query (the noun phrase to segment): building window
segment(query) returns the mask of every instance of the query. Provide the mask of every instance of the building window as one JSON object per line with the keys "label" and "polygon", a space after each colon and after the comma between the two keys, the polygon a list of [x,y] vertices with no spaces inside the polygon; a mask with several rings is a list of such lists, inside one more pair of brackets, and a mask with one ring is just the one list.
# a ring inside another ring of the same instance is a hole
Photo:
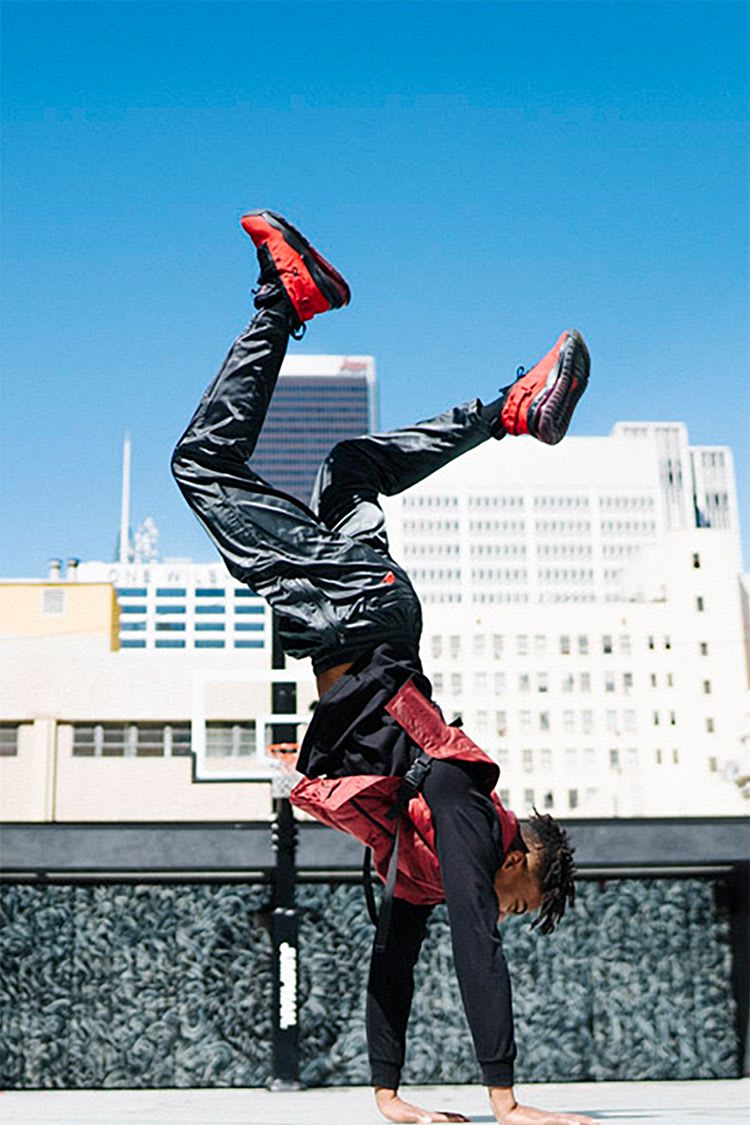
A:
{"label": "building window", "polygon": [[708,656],[708,642],[700,642],[699,649],[700,655],[704,656]]}
{"label": "building window", "polygon": [[254,640],[236,639],[234,642],[234,647],[240,649],[247,649],[254,648],[252,649],[262,648],[265,643],[261,640]]}
{"label": "building window", "polygon": [[585,710],[581,712],[581,729],[584,734],[590,734],[593,730],[593,711],[589,710]]}
{"label": "building window", "polygon": [[537,683],[537,692],[544,693],[548,692],[548,672],[538,672],[536,677]]}
{"label": "building window", "polygon": [[615,710],[606,710],[606,730],[617,733],[618,732],[617,713]]}
{"label": "building window", "polygon": [[524,749],[522,752],[522,767],[524,772],[531,773],[533,770],[533,751],[530,749]]}
{"label": "building window", "polygon": [[648,649],[653,651],[655,647],[655,643],[654,638],[651,634],[648,638]]}
{"label": "building window", "polygon": [[254,722],[206,722],[206,757],[247,757],[254,756],[256,752],[256,730]]}
{"label": "building window", "polygon": [[510,791],[507,789],[499,789],[499,796],[501,804],[505,807],[509,806],[510,798]]}
{"label": "building window", "polygon": [[633,674],[629,672],[623,673],[623,691],[625,695],[631,694],[633,687]]}
{"label": "building window", "polygon": [[142,615],[146,613],[146,605],[120,605],[120,614],[140,614]]}
{"label": "building window", "polygon": [[157,639],[155,642],[155,647],[165,649],[183,649],[186,647],[186,643],[184,639]]}
{"label": "building window", "polygon": [[265,610],[263,605],[246,605],[235,605],[234,609],[235,615],[264,614]]}
{"label": "building window", "polygon": [[655,673],[650,673],[650,685],[653,689],[657,687],[657,677]]}
{"label": "building window", "polygon": [[494,688],[495,694],[500,695],[504,694],[506,687],[506,676],[505,672],[494,672]]}
{"label": "building window", "polygon": [[16,756],[18,752],[18,734],[20,724],[12,722],[2,722],[0,725],[0,757],[7,757]]}
{"label": "building window", "polygon": [[144,587],[138,587],[136,588],[117,588],[116,593],[118,597],[134,597],[145,598],[147,595],[147,589]]}
{"label": "building window", "polygon": [[707,733],[715,733],[715,722],[713,718],[707,716],[706,721],[706,729]]}
{"label": "building window", "polygon": [[718,762],[716,756],[711,756],[708,760],[708,767],[710,772],[718,772]]}
{"label": "building window", "polygon": [[703,694],[711,694],[712,690],[711,680],[703,680]]}
{"label": "building window", "polygon": [[533,809],[535,804],[534,789],[528,788],[524,790],[524,803],[525,811],[531,812]]}
{"label": "building window", "polygon": [[120,643],[120,648],[123,649],[131,648],[136,649],[146,648],[146,643],[145,639],[123,639]]}
{"label": "building window", "polygon": [[575,724],[574,711],[570,710],[563,710],[563,728],[565,732],[572,733],[575,728]]}
{"label": "building window", "polygon": [[120,632],[129,631],[135,631],[146,632],[146,621],[123,621],[120,625]]}
{"label": "building window", "polygon": [[578,807],[578,789],[568,789],[568,807],[571,811]]}
{"label": "building window", "polygon": [[[264,622],[236,622],[234,626],[235,632],[262,632],[264,629]],[[224,625],[217,622],[196,625],[196,629],[206,629],[210,628],[217,629],[223,629]]]}
{"label": "building window", "polygon": [[[451,694],[454,696],[459,696],[463,689],[463,679],[461,673],[452,673],[450,678]],[[484,675],[485,681],[485,688],[486,686],[486,675],[482,673],[480,675]]]}
{"label": "building window", "polygon": [[528,673],[522,673],[519,677],[519,690],[524,692],[530,690],[530,678]]}
{"label": "building window", "polygon": [[431,654],[433,659],[439,659],[442,654],[442,636],[438,635],[434,635],[431,639]]}
{"label": "building window", "polygon": [[560,635],[560,653],[564,655],[569,655],[571,650],[570,637],[567,635]]}
{"label": "building window", "polygon": [[693,553],[692,558],[692,564],[694,569],[699,569],[701,565],[699,553]]}
{"label": "building window", "polygon": [[628,635],[621,635],[619,639],[620,651],[621,655],[628,656],[631,654],[631,637]]}
{"label": "building window", "polygon": [[670,650],[671,648],[671,640],[669,636],[665,636],[664,639],[664,649],[666,650]]}
{"label": "building window", "polygon": [[[207,614],[220,615],[224,615],[225,611],[225,606],[222,604],[210,605],[202,605],[196,606],[195,613],[203,615]],[[157,612],[166,612],[170,611],[159,607],[157,607]],[[178,610],[176,606],[172,612],[184,612],[184,608]]]}
{"label": "building window", "polygon": [[673,748],[672,755],[673,764],[679,764],[679,752],[677,748]]}
{"label": "building window", "polygon": [[615,673],[610,671],[605,673],[605,693],[615,693]]}
{"label": "building window", "polygon": [[449,653],[451,659],[456,659],[460,657],[461,649],[461,640],[460,635],[453,635],[449,637]]}
{"label": "building window", "polygon": [[662,753],[660,749],[656,749],[655,754],[656,764],[661,766],[662,762]]}
{"label": "building window", "polygon": [[171,587],[165,588],[156,588],[156,596],[160,598],[165,597],[186,597],[187,592],[185,588]]}
{"label": "building window", "polygon": [[554,804],[553,794],[550,790],[544,794],[543,802],[543,806],[545,810],[549,810],[553,808]]}
{"label": "building window", "polygon": [[[158,621],[156,624],[156,630],[161,631],[184,632],[186,628],[185,622],[181,621]],[[127,623],[131,625],[146,624],[144,623]]]}
{"label": "building window", "polygon": [[495,725],[496,735],[499,737],[504,737],[507,733],[507,713],[504,711],[497,711],[495,714]]}
{"label": "building window", "polygon": [[588,655],[589,651],[589,640],[587,635],[578,635],[578,651],[580,655]]}
{"label": "building window", "polygon": [[[196,649],[201,648],[218,648],[222,649],[225,647],[225,643],[224,639],[218,640],[210,639],[196,639],[195,644]],[[240,647],[242,642],[237,642],[236,647]]]}
{"label": "building window", "polygon": [[591,677],[589,672],[580,673],[580,689],[582,693],[587,693],[591,691]]}
{"label": "building window", "polygon": [[676,723],[676,714],[674,711],[670,711],[670,725],[675,727]]}
{"label": "building window", "polygon": [[484,657],[486,650],[486,638],[484,634],[475,634],[473,638],[473,654],[477,657]]}
{"label": "building window", "polygon": [[435,690],[436,693],[442,693],[444,686],[444,678],[442,672],[435,672],[432,677]]}
{"label": "building window", "polygon": [[518,655],[528,655],[528,635],[518,635],[516,638],[516,649]]}
{"label": "building window", "polygon": [[613,650],[613,643],[611,635],[606,635],[602,637],[602,650],[604,654],[612,654]]}
{"label": "building window", "polygon": [[660,726],[660,717],[658,711],[653,711],[653,726]]}
{"label": "building window", "polygon": [[45,615],[62,615],[65,610],[65,590],[57,587],[42,590],[42,613]]}
{"label": "building window", "polygon": [[619,768],[620,762],[619,750],[615,748],[609,750],[609,759],[610,767],[615,768]]}
{"label": "building window", "polygon": [[539,729],[542,731],[550,731],[550,715],[549,711],[543,711],[539,713]]}
{"label": "building window", "polygon": [[546,635],[535,635],[534,640],[534,649],[535,655],[544,655],[546,651]]}
{"label": "building window", "polygon": [[74,724],[73,755],[84,757],[155,757],[184,756],[190,753],[190,726],[187,722],[171,724],[160,722],[131,723]]}
{"label": "building window", "polygon": [[531,728],[531,719],[532,715],[530,710],[522,710],[519,714],[519,720],[521,729],[527,730]]}
{"label": "building window", "polygon": [[[195,625],[196,632],[217,632],[226,631],[226,624],[222,621],[212,621],[210,622],[197,622]],[[237,626],[238,629],[242,629],[242,626]]]}
{"label": "building window", "polygon": [[499,659],[503,653],[503,635],[493,635],[493,655],[494,659]]}
{"label": "building window", "polygon": [[226,593],[224,589],[216,587],[217,588],[195,588],[195,597],[213,597],[224,598]]}
{"label": "building window", "polygon": [[703,596],[696,596],[696,608],[698,612],[703,612],[705,608]]}
{"label": "building window", "polygon": [[[177,615],[186,613],[186,607],[183,605],[156,605],[156,613],[160,615],[162,614]],[[136,607],[123,607],[124,611],[136,612]],[[199,607],[199,611],[203,612],[210,607]],[[221,610],[223,613],[223,606]]]}
{"label": "building window", "polygon": [[563,677],[561,684],[562,692],[569,693],[573,691],[575,683],[574,674],[570,673]]}
{"label": "building window", "polygon": [[636,728],[636,714],[635,710],[626,710],[624,713],[624,730],[630,733],[635,732]]}

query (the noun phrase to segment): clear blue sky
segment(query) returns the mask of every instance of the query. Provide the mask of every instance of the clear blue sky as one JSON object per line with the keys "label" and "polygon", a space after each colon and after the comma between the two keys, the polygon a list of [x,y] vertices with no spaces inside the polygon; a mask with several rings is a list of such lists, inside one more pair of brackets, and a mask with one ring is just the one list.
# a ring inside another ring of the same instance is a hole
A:
{"label": "clear blue sky", "polygon": [[750,501],[748,294],[748,7],[743,3],[559,2],[489,3],[12,2],[3,3],[3,174],[2,575],[43,575],[50,555],[110,558],[117,536],[121,441],[128,428],[134,444],[133,523],[153,514],[165,554],[212,558],[211,546],[178,494],[167,469],[171,448],[232,338],[249,316],[255,261],[237,219],[245,209],[268,205],[287,214],[327,251],[353,284],[352,308],[315,320],[299,350],[374,354],[379,365],[381,422],[400,425],[476,393],[487,399],[520,363],[531,364],[568,324],[582,328],[593,352],[593,380],[571,432],[602,435],[619,419],[684,420],[694,443],[728,443],[735,448],[741,503]]}

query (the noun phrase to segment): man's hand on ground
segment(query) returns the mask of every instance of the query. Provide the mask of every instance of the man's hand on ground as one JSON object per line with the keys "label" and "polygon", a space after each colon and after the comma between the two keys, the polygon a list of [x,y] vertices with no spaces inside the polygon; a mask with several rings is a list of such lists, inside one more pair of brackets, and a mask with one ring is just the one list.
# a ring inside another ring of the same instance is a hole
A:
{"label": "man's hand on ground", "polygon": [[496,1088],[491,1088],[489,1092],[491,1106],[498,1122],[502,1125],[596,1125],[595,1120],[587,1116],[565,1113],[557,1113],[521,1105],[515,1101],[512,1089]]}
{"label": "man's hand on ground", "polygon": [[376,1102],[380,1112],[387,1120],[404,1125],[411,1123],[419,1125],[435,1122],[468,1122],[470,1119],[458,1113],[426,1110],[402,1100],[396,1090],[378,1087],[375,1091]]}

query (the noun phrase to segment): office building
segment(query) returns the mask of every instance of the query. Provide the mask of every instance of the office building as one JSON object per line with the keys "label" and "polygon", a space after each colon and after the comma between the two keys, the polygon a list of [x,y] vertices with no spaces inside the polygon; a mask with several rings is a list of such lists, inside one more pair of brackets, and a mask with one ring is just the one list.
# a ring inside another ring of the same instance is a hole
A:
{"label": "office building", "polygon": [[318,466],[336,442],[376,429],[376,388],[374,359],[370,356],[308,355],[294,354],[285,358],[266,421],[253,458],[253,469],[272,486],[288,493],[308,504]]}

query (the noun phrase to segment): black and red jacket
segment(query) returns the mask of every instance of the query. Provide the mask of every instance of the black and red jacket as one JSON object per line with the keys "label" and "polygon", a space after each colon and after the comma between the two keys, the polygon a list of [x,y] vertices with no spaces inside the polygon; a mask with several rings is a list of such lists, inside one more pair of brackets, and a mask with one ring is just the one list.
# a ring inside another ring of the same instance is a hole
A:
{"label": "black and red jacket", "polygon": [[[376,872],[384,882],[395,835],[394,819],[388,818],[399,793],[402,777],[361,774],[353,776],[304,778],[295,788],[290,797],[293,804],[327,825],[350,834],[371,849]],[[479,786],[493,802],[500,823],[504,852],[508,849],[519,831],[515,813],[504,808],[494,791],[500,768],[460,729],[445,722],[438,709],[419,690],[412,680],[408,680],[383,707],[416,745],[432,758],[473,763]],[[421,792],[410,800],[402,823],[396,884],[396,896],[414,904],[431,905],[445,901],[435,843],[433,816]]]}

